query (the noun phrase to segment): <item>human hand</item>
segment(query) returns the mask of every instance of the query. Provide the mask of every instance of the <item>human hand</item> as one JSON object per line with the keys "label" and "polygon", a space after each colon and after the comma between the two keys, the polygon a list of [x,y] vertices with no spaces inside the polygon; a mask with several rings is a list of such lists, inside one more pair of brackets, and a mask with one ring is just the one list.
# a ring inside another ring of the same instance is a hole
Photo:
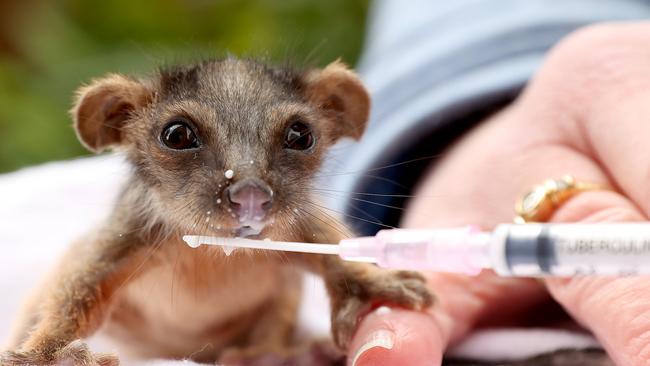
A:
{"label": "human hand", "polygon": [[[518,100],[501,112],[484,122],[460,141],[425,175],[404,219],[404,227],[439,227],[477,224],[486,229],[512,220],[514,202],[531,187],[549,178],[558,178],[568,174],[580,181],[598,183],[613,187],[616,191],[590,191],[579,194],[562,205],[554,214],[551,221],[560,222],[647,221],[650,216],[650,190],[645,186],[650,178],[650,124],[645,121],[650,113],[650,22],[596,25],[579,31],[568,37],[552,50],[543,66]],[[551,297],[561,304],[574,319],[594,333],[617,365],[650,365],[650,282],[647,277],[612,278],[594,277],[546,280],[543,284],[537,280],[500,278],[487,271],[476,277],[436,273],[427,275],[431,286],[439,301],[429,313],[420,313],[398,310],[371,313],[363,320],[352,343],[349,362],[358,365],[439,365],[445,349],[462,338],[478,325],[511,323]]]}

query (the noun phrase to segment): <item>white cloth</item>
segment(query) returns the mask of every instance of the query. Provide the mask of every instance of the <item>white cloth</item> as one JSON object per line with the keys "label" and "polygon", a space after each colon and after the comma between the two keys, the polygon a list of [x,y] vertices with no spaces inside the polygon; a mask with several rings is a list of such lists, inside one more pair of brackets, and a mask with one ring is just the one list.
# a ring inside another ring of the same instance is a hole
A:
{"label": "white cloth", "polygon": [[[34,287],[74,238],[93,228],[109,213],[120,186],[128,174],[128,168],[121,158],[114,154],[63,162],[51,163],[0,176],[0,316],[0,343],[7,337],[20,306],[28,292]],[[499,329],[479,332],[456,347],[453,353],[458,356],[493,360],[523,357],[567,347],[578,348],[597,346],[593,338],[564,331],[542,330]],[[301,332],[316,335],[326,335],[329,330],[327,298],[321,280],[312,276],[306,276],[304,297],[300,313]],[[186,361],[161,361],[137,362],[122,361],[126,365],[193,365]],[[118,351],[108,348],[101,339],[90,339],[92,349],[99,351]]]}

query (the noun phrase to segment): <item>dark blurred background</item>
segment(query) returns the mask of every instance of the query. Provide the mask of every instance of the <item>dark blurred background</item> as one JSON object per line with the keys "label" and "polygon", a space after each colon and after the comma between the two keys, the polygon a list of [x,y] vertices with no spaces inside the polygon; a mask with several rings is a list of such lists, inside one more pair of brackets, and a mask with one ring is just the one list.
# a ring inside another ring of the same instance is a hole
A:
{"label": "dark blurred background", "polygon": [[261,58],[274,62],[289,62],[299,65],[322,66],[339,57],[349,64],[355,64],[362,43],[368,0],[312,0],[122,0],[100,1],[74,0],[0,0],[0,172],[8,172],[27,165],[87,154],[75,138],[67,111],[70,107],[74,90],[82,83],[108,72],[146,74],[160,66],[229,54]]}

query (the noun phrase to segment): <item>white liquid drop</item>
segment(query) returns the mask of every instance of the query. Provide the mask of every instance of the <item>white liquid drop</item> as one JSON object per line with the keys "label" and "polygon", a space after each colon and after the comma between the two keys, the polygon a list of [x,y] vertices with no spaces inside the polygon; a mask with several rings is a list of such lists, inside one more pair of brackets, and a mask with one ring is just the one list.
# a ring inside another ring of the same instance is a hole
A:
{"label": "white liquid drop", "polygon": [[218,204],[222,204],[220,203],[222,202],[220,198],[216,200],[217,205]]}
{"label": "white liquid drop", "polygon": [[392,311],[389,307],[385,306],[381,306],[375,310],[375,313],[378,315],[386,315],[391,313]]}
{"label": "white liquid drop", "polygon": [[228,179],[232,179],[234,175],[234,171],[230,169],[229,169],[225,171],[224,176]]}
{"label": "white liquid drop", "polygon": [[201,245],[199,241],[199,238],[195,236],[183,236],[183,239],[187,244],[189,246],[192,248],[197,248]]}
{"label": "white liquid drop", "polygon": [[299,214],[299,211],[296,207],[295,209],[294,207],[293,212],[297,214],[298,212]]}
{"label": "white liquid drop", "polygon": [[223,246],[222,247],[223,251],[226,256],[230,256],[230,255],[236,248],[236,247],[225,245]]}

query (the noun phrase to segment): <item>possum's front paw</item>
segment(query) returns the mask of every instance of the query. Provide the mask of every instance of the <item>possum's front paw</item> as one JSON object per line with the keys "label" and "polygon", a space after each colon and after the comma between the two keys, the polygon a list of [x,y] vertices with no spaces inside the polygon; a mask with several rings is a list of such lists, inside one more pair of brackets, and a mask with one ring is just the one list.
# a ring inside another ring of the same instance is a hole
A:
{"label": "possum's front paw", "polygon": [[119,361],[116,356],[108,354],[98,354],[91,352],[86,344],[79,340],[75,340],[56,352],[28,351],[15,352],[11,351],[0,353],[0,365],[3,366],[97,366],[119,366]]}
{"label": "possum's front paw", "polygon": [[336,286],[337,291],[332,303],[332,332],[335,343],[345,351],[355,331],[361,316],[373,305],[383,304],[394,305],[416,310],[421,310],[432,305],[434,298],[427,288],[425,278],[417,272],[405,271],[386,271],[378,270],[359,278],[341,278],[341,283]]}

